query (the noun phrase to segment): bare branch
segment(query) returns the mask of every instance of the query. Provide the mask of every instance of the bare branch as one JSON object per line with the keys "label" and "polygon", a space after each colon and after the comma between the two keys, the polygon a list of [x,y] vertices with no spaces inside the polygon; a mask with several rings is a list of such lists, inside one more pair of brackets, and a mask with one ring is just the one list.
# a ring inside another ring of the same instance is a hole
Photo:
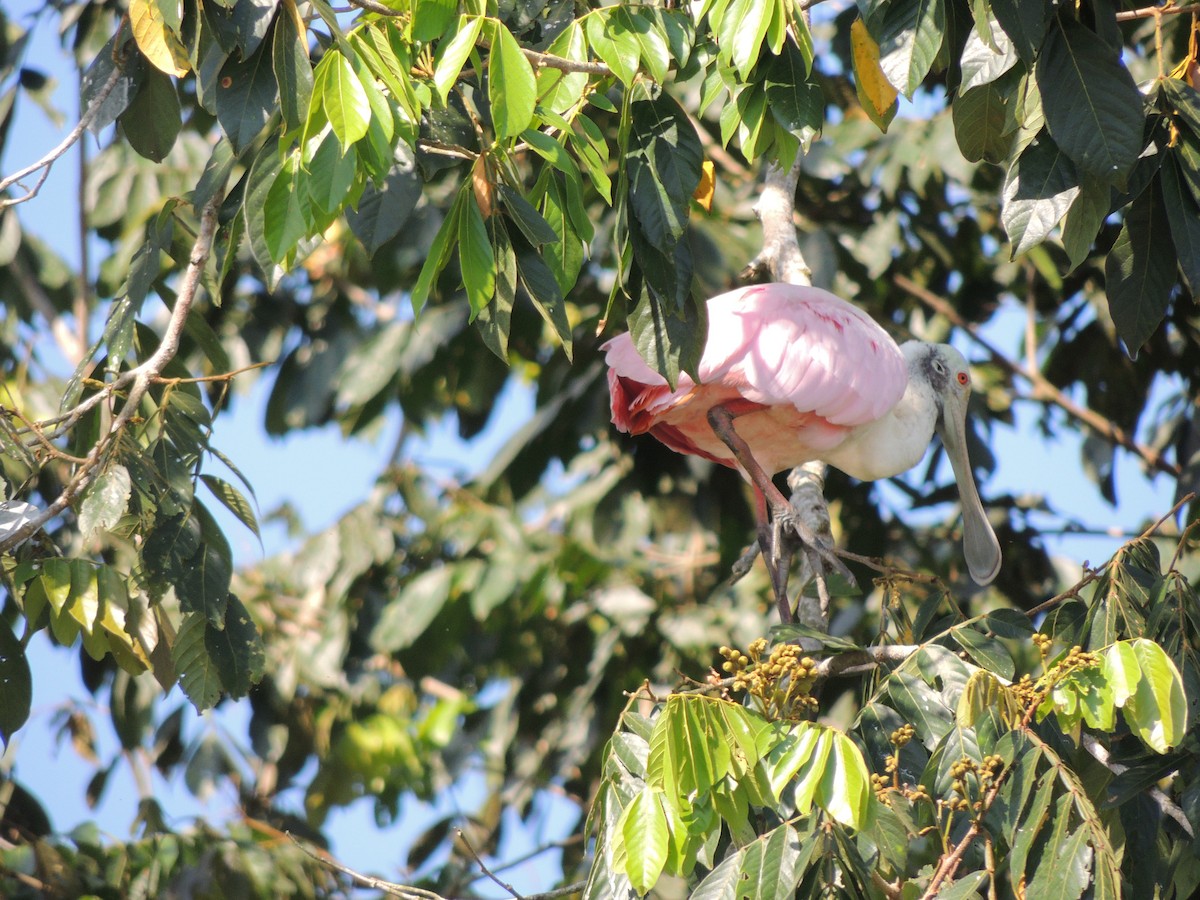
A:
{"label": "bare branch", "polygon": [[66,509],[90,482],[105,453],[133,418],[148,388],[178,352],[180,340],[200,283],[201,274],[211,253],[220,204],[223,198],[221,191],[216,191],[201,211],[199,227],[186,269],[181,280],[174,308],[160,344],[149,359],[112,382],[66,417],[67,421],[82,415],[81,409],[93,407],[126,385],[131,387],[122,407],[106,433],[92,448],[56,500],[25,524],[0,541],[0,552],[5,552],[21,543]]}
{"label": "bare branch", "polygon": [[568,73],[581,73],[604,76],[613,74],[611,68],[603,62],[583,61],[575,61],[543,53],[523,47],[523,52],[526,57],[535,67],[544,68],[551,68]]}
{"label": "bare branch", "polygon": [[884,665],[898,665],[919,649],[920,645],[880,645],[853,651],[846,651],[820,660],[816,667],[816,675],[820,680],[842,675],[854,674]]}
{"label": "bare branch", "polygon": [[347,875],[357,883],[370,888],[381,891],[390,896],[405,898],[409,900],[448,900],[444,897],[432,891],[391,882],[384,879],[363,874],[338,861],[325,851],[318,852],[313,850],[289,831],[286,831],[288,838],[310,858],[327,867]]}
{"label": "bare branch", "polygon": [[15,184],[19,184],[23,178],[40,171],[37,183],[22,196],[14,198],[0,198],[0,210],[34,199],[45,182],[54,163],[76,143],[94,120],[104,102],[124,73],[118,65],[113,71],[107,80],[93,99],[92,103],[76,125],[61,143],[36,162],[0,180],[0,191],[4,191]]}
{"label": "bare branch", "polygon": [[1116,12],[1115,17],[1117,22],[1132,21],[1140,19],[1200,12],[1200,4],[1193,4],[1178,6],[1168,3],[1162,6],[1149,6],[1131,10]]}
{"label": "bare branch", "polygon": [[[1195,837],[1191,824],[1179,806],[1174,803],[1158,787],[1153,787],[1148,790],[1148,795],[1159,807],[1163,814],[1176,821],[1190,838]],[[1119,775],[1128,770],[1127,766],[1116,763],[1110,761],[1108,750],[1097,739],[1094,735],[1084,732],[1081,736],[1081,744],[1090,755],[1116,775]]]}
{"label": "bare branch", "polygon": [[461,828],[456,828],[455,833],[474,861],[486,877],[517,900],[526,900],[513,886],[502,880],[489,869],[472,845]]}
{"label": "bare branch", "polygon": [[762,280],[762,276],[769,275],[771,280],[803,285],[811,285],[811,272],[800,250],[794,223],[795,193],[803,157],[798,153],[795,162],[787,172],[775,164],[769,165],[761,194],[755,210],[763,229],[763,249],[746,267],[741,274],[742,280]]}
{"label": "bare branch", "polygon": [[1133,436],[1103,415],[1074,401],[1036,370],[1021,366],[980,335],[975,325],[963,319],[947,301],[903,275],[897,275],[892,279],[897,286],[962,329],[991,356],[992,360],[1012,375],[1028,381],[1033,389],[1031,396],[1033,400],[1052,404],[1062,409],[1072,418],[1088,427],[1100,437],[1133,452],[1154,469],[1176,478],[1181,474],[1180,466],[1169,461],[1154,449],[1138,442]]}

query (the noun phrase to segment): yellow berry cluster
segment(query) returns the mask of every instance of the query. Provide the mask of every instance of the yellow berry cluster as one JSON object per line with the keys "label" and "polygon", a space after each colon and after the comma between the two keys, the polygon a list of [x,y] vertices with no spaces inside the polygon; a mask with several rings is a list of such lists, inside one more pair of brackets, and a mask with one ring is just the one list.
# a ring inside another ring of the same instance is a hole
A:
{"label": "yellow berry cluster", "polygon": [[915,728],[910,724],[904,724],[891,733],[889,740],[896,752],[885,756],[885,774],[872,774],[871,779],[873,788],[881,801],[890,806],[890,791],[900,792],[911,801],[929,798],[923,787],[901,786],[899,782],[899,751],[911,741],[915,735]]}
{"label": "yellow berry cluster", "polygon": [[[982,799],[990,790],[1004,765],[1002,757],[995,755],[988,755],[979,764],[968,757],[962,757],[952,765],[950,772],[952,779],[951,790],[956,795],[943,802],[952,811],[963,811],[978,810],[982,809]],[[977,790],[972,791],[970,781],[976,782]]]}
{"label": "yellow berry cluster", "polygon": [[723,659],[722,670],[733,676],[733,690],[747,692],[753,699],[759,711],[769,718],[795,720],[808,717],[817,710],[817,700],[809,694],[816,679],[816,663],[811,657],[801,656],[801,649],[793,644],[777,644],[767,653],[768,641],[762,637],[752,642],[744,653],[737,649],[723,646],[718,649]]}

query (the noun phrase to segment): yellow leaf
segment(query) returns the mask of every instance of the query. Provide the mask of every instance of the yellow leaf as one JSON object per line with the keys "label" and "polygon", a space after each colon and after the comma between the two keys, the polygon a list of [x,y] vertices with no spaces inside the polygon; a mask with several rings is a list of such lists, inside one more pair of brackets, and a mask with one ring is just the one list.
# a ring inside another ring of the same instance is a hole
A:
{"label": "yellow leaf", "polygon": [[873,113],[872,118],[881,118],[890,110],[898,95],[898,91],[885,77],[880,66],[879,47],[867,30],[863,19],[857,18],[851,28],[851,45],[854,72],[860,96],[872,107],[868,112]]}
{"label": "yellow leaf", "polygon": [[168,27],[159,4],[160,0],[130,0],[129,9],[130,23],[135,40],[143,54],[156,68],[169,75],[183,77],[191,70],[185,49],[176,33]]}
{"label": "yellow leaf", "polygon": [[715,189],[714,164],[709,160],[703,160],[701,178],[694,192],[693,197],[706,212],[711,212],[712,205]]}

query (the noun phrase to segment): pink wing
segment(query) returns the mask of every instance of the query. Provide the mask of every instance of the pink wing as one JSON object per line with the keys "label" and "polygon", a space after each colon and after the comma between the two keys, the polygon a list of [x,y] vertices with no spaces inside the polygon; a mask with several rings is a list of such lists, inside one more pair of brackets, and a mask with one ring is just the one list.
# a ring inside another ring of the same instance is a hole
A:
{"label": "pink wing", "polygon": [[[831,425],[851,427],[877,420],[897,403],[906,387],[906,366],[899,347],[877,323],[856,307],[824,290],[785,284],[748,286],[713,298],[708,302],[709,335],[699,369],[699,384],[765,407],[792,406],[798,413],[810,413]],[[689,397],[697,387],[690,377],[682,374],[676,391],[670,391],[665,380],[640,357],[627,333],[604,344],[612,394],[613,421],[621,430],[638,434],[652,428],[655,419]],[[707,406],[720,401],[719,392]]]}

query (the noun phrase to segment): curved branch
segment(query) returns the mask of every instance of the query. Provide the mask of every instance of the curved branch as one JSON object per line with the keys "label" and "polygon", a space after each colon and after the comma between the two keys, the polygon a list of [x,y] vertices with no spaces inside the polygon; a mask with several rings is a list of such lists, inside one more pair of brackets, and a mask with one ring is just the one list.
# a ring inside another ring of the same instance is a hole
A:
{"label": "curved branch", "polygon": [[759,280],[768,275],[772,280],[802,285],[811,285],[811,272],[800,250],[793,219],[795,208],[795,193],[803,158],[799,152],[788,171],[773,163],[768,166],[763,189],[754,210],[763,227],[763,248],[741,273],[742,280]]}
{"label": "curved branch", "polygon": [[145,362],[125,373],[72,412],[67,419],[74,415],[76,421],[84,407],[89,409],[128,384],[130,389],[123,405],[106,433],[93,447],[56,500],[19,528],[0,541],[0,553],[6,552],[21,543],[66,509],[90,482],[105,453],[134,417],[148,388],[178,352],[181,337],[199,286],[201,275],[211,253],[223,191],[216,191],[201,211],[198,231],[167,327],[157,349]]}
{"label": "curved branch", "polygon": [[1114,17],[1118,22],[1166,16],[1200,12],[1200,4],[1193,4],[1178,6],[1174,6],[1169,3],[1163,6],[1150,6],[1137,9],[1117,12]]}
{"label": "curved branch", "polygon": [[95,119],[101,107],[124,73],[118,65],[112,72],[76,125],[61,143],[36,162],[0,180],[0,191],[5,190],[35,172],[41,171],[36,184],[21,197],[11,198],[0,198],[0,210],[25,202],[36,197],[48,177],[53,164],[75,144]]}

